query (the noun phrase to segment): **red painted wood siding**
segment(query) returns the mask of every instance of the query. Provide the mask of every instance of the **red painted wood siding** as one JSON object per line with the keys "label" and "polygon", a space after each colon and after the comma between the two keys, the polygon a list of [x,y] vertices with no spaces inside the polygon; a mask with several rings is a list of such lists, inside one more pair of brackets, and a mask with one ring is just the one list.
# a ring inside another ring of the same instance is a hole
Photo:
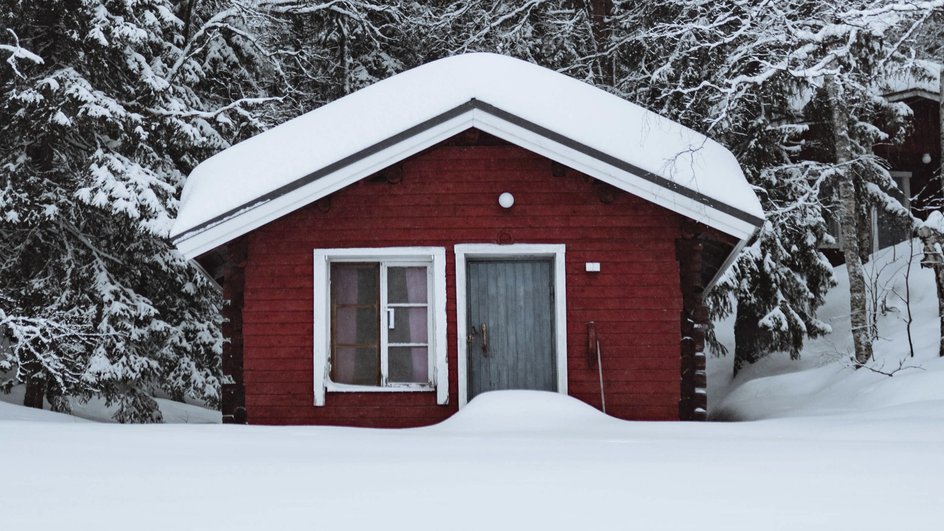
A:
{"label": "red painted wood siding", "polygon": [[[440,146],[404,162],[402,183],[363,181],[333,194],[327,213],[311,205],[250,233],[245,278],[244,326],[244,375],[248,422],[259,424],[318,424],[399,427],[427,425],[448,417],[458,409],[454,244],[459,243],[565,243],[566,247],[569,394],[599,407],[598,373],[586,363],[586,321],[595,320],[602,341],[608,412],[626,419],[678,419],[680,314],[679,273],[674,251],[681,217],[653,204],[617,190],[612,204],[602,204],[597,194],[601,184],[569,169],[564,177],[553,177],[551,161],[515,146]],[[450,405],[437,406],[434,393],[328,393],[325,407],[313,407],[313,306],[312,250],[318,248],[381,247],[391,246],[438,246],[446,248]],[[517,201],[509,211],[497,206],[498,194],[512,191]],[[601,262],[603,272],[586,274],[584,264],[589,261]]]}

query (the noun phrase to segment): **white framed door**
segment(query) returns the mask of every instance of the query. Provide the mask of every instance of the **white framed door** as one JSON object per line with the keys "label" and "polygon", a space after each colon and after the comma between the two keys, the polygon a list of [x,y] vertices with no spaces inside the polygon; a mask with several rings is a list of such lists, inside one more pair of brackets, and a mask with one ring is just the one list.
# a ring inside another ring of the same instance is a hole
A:
{"label": "white framed door", "polygon": [[566,346],[566,319],[565,246],[561,244],[517,244],[511,245],[461,244],[455,246],[456,260],[456,279],[459,407],[463,406],[478,393],[498,389],[541,389],[567,394]]}

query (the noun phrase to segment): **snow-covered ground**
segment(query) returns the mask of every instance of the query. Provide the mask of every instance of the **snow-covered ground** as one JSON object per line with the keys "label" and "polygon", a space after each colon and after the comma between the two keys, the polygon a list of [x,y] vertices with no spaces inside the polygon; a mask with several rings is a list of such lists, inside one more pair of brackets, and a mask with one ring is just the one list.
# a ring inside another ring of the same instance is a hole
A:
{"label": "snow-covered ground", "polygon": [[[940,495],[944,481],[944,415],[941,408],[913,403],[867,415],[798,418],[742,423],[653,423],[616,421],[575,400],[555,394],[519,391],[481,395],[450,421],[430,428],[397,431],[316,427],[260,427],[75,423],[63,416],[63,423],[0,421],[0,449],[6,481],[0,482],[0,519],[5,529],[135,530],[364,529],[674,529],[775,530],[779,529],[940,530]],[[35,411],[36,420],[49,420],[53,414]]]}
{"label": "snow-covered ground", "polygon": [[[834,322],[835,334],[811,344],[799,363],[776,355],[730,379],[730,356],[710,363],[714,414],[728,418],[765,419],[747,422],[683,423],[624,422],[609,417],[576,400],[556,394],[518,391],[482,394],[451,419],[434,427],[407,430],[209,425],[114,425],[0,403],[0,467],[6,479],[0,482],[0,529],[72,530],[427,529],[861,530],[941,530],[940,496],[944,489],[944,362],[936,357],[937,327],[932,279],[915,264],[912,279],[916,358],[905,357],[905,368],[891,377],[847,367],[848,331],[843,277],[822,313]],[[900,311],[890,310],[880,321],[876,368],[895,369],[906,354]],[[880,278],[888,278],[901,261],[892,261]],[[902,307],[891,294],[888,306]],[[872,267],[889,262],[879,256]]]}
{"label": "snow-covered ground", "polygon": [[[221,420],[221,415],[219,411],[207,409],[207,408],[159,397],[155,398],[161,411],[165,423],[212,424],[219,424]],[[86,402],[72,400],[72,418],[77,421],[88,420],[102,422],[114,422],[113,418],[116,408],[107,406],[102,399],[93,399]],[[29,420],[25,418],[19,418],[24,416],[29,417],[31,411],[24,408],[18,408],[12,404],[22,404],[25,387],[21,385],[13,388],[9,394],[0,393],[0,420],[8,419],[13,420]],[[37,418],[43,418],[42,413],[50,413],[41,411]],[[49,404],[45,402],[45,407],[49,409]]]}
{"label": "snow-covered ground", "polygon": [[[878,325],[879,339],[873,344],[875,360],[869,365],[876,371],[852,369],[852,349],[849,318],[848,276],[844,266],[836,269],[837,286],[829,292],[819,317],[832,325],[833,333],[808,343],[798,361],[790,360],[787,354],[772,355],[746,368],[732,381],[733,355],[708,358],[710,415],[717,420],[747,420],[830,414],[871,412],[890,406],[929,402],[944,410],[944,359],[938,357],[939,324],[937,316],[937,299],[932,271],[920,267],[921,246],[917,240],[912,250],[909,241],[878,252],[864,267],[870,291],[877,294],[879,312]],[[905,274],[909,265],[908,256],[914,252],[909,283],[912,320],[911,333],[915,355],[911,358],[906,325],[907,316]],[[718,337],[733,351],[733,319],[718,326]],[[894,373],[890,377],[880,373]]]}

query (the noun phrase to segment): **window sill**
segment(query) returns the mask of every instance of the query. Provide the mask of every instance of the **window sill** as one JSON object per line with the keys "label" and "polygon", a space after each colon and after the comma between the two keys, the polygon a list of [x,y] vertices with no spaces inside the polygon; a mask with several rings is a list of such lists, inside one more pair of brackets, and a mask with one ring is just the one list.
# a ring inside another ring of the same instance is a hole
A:
{"label": "window sill", "polygon": [[338,393],[353,392],[386,393],[395,392],[432,392],[436,390],[434,385],[428,384],[411,384],[389,385],[385,387],[356,385],[344,384],[327,381],[325,387],[327,392],[340,392]]}

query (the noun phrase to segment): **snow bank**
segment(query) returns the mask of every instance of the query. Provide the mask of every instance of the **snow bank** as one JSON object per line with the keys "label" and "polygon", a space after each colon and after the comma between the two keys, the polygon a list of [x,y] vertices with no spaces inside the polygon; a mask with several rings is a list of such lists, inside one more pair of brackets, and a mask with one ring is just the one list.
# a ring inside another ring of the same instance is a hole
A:
{"label": "snow bank", "polygon": [[52,412],[51,411],[35,409],[0,401],[0,421],[19,421],[42,422],[65,422],[69,423],[84,422],[88,422],[76,416]]}
{"label": "snow bank", "polygon": [[[72,415],[65,415],[43,410],[22,407],[24,392],[24,386],[20,385],[13,387],[10,393],[0,393],[0,420],[44,420],[52,422],[80,422],[86,420],[101,422],[115,422],[112,418],[117,408],[106,406],[104,400],[95,398],[86,402],[72,401]],[[221,423],[221,415],[219,411],[209,409],[196,405],[179,402],[163,398],[155,398],[162,413],[165,423],[216,424]],[[50,404],[46,403],[47,409]]]}
{"label": "snow bank", "polygon": [[939,233],[944,234],[944,213],[938,210],[930,212],[927,219],[923,221],[921,225]]}
{"label": "snow bank", "polygon": [[6,481],[0,482],[4,529],[137,530],[195,529],[200,530],[316,529],[459,530],[474,529],[617,530],[831,530],[835,529],[933,531],[940,529],[939,498],[944,479],[944,422],[930,410],[900,410],[888,415],[795,418],[743,423],[681,423],[627,422],[611,419],[571,399],[549,393],[487,393],[473,400],[455,420],[433,428],[402,430],[302,427],[77,424],[0,421],[0,449]]}
{"label": "snow bank", "polygon": [[453,416],[432,429],[452,433],[509,434],[538,436],[557,435],[586,435],[589,430],[596,430],[626,425],[617,419],[607,416],[595,408],[572,397],[553,392],[516,390],[512,391],[492,391],[477,396]]}
{"label": "snow bank", "polygon": [[[866,281],[882,309],[878,322],[879,339],[874,344],[874,360],[867,369],[854,370],[851,358],[853,352],[849,318],[848,273],[843,265],[835,271],[838,285],[830,291],[818,316],[833,327],[833,333],[808,343],[801,354],[801,360],[793,361],[784,353],[774,354],[744,369],[732,383],[730,376],[734,355],[709,359],[710,416],[717,420],[750,420],[787,417],[841,414],[865,414],[886,408],[927,406],[944,412],[944,359],[938,357],[939,326],[937,301],[933,275],[930,270],[920,267],[921,245],[916,239],[913,247],[907,242],[879,251],[864,266]],[[907,307],[903,298],[909,292],[913,321],[911,327],[915,356],[911,358],[907,335]],[[719,336],[733,353],[732,320],[719,325]],[[910,265],[910,290],[906,290],[905,277],[911,252],[915,255]]]}

